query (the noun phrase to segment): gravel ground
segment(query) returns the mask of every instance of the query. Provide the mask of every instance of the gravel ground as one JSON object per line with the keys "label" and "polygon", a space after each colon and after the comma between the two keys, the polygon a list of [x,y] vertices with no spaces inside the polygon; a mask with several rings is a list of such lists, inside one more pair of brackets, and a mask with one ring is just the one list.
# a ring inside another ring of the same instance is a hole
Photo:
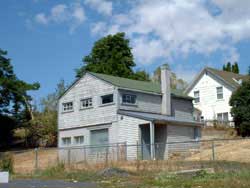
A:
{"label": "gravel ground", "polygon": [[95,188],[97,187],[96,184],[92,183],[78,182],[75,183],[71,182],[67,182],[60,180],[14,180],[8,183],[0,183],[0,188]]}

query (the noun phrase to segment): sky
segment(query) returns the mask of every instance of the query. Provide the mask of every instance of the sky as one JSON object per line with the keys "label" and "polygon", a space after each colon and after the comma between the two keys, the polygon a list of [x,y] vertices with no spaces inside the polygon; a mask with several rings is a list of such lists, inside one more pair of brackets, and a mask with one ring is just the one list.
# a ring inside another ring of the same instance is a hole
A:
{"label": "sky", "polygon": [[238,61],[241,74],[246,74],[250,63],[250,0],[244,0],[129,0],[117,0],[113,1],[105,0],[29,0],[22,1],[17,0],[1,1],[0,2],[0,48],[7,51],[18,78],[30,83],[37,82],[41,83],[41,88],[31,94],[37,101],[54,91],[57,83],[63,78],[69,85],[75,78],[75,69],[83,65],[82,58],[90,53],[95,41],[106,35],[124,31],[130,42],[136,65],[135,70],[147,70],[151,75],[155,68],[164,63],[169,63],[172,71],[189,83],[199,71],[206,66],[221,69],[223,64],[229,61],[233,62]]}

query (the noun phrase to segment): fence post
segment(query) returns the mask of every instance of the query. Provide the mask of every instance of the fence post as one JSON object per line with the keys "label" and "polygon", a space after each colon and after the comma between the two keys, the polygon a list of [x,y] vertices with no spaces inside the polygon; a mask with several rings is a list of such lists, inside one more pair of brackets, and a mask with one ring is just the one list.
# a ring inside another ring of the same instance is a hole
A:
{"label": "fence post", "polygon": [[212,159],[214,162],[215,158],[215,150],[214,139],[212,142]]}
{"label": "fence post", "polygon": [[139,143],[140,142],[136,141],[136,154],[137,152],[136,156],[137,154],[136,159],[136,167],[137,171],[138,171],[140,167],[139,160]]}
{"label": "fence post", "polygon": [[107,168],[108,165],[108,149],[110,148],[106,147],[105,160],[105,164]]}
{"label": "fence post", "polygon": [[38,168],[38,148],[35,148],[35,170],[39,169]]}
{"label": "fence post", "polygon": [[87,161],[86,152],[86,147],[84,145],[84,161],[86,162]]}
{"label": "fence post", "polygon": [[71,163],[71,151],[72,150],[68,149],[68,165],[72,164]]}
{"label": "fence post", "polygon": [[116,144],[117,150],[116,148],[117,152],[117,161],[119,161],[119,143]]}
{"label": "fence post", "polygon": [[124,158],[126,162],[127,160],[127,142],[124,143],[125,150],[124,154],[125,152],[125,158]]}

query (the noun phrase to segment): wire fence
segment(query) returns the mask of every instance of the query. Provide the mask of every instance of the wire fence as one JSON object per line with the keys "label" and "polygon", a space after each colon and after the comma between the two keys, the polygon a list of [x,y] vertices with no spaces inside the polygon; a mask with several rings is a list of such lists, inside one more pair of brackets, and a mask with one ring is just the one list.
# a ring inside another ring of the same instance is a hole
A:
{"label": "wire fence", "polygon": [[[14,167],[14,171],[18,173],[29,173],[38,170],[43,170],[55,166],[60,163],[62,163],[68,166],[72,166],[79,168],[85,168],[88,166],[99,164],[106,166],[114,165],[115,163],[126,164],[132,164],[133,168],[140,168],[136,165],[140,162],[155,161],[172,162],[170,161],[185,162],[191,162],[218,161],[230,161],[250,163],[250,139],[225,139],[221,140],[216,140],[191,141],[183,142],[162,143],[148,144],[141,144],[137,141],[135,144],[119,143],[106,145],[92,146],[56,148],[38,148],[26,150],[13,151],[9,152],[13,155]],[[0,158],[1,160],[2,153],[0,153]]]}

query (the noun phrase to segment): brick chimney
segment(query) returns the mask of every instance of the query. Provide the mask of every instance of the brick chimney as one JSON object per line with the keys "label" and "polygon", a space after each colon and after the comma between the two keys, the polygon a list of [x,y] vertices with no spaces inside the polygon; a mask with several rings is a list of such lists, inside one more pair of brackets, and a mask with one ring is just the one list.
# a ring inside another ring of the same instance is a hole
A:
{"label": "brick chimney", "polygon": [[171,72],[170,71],[166,65],[162,65],[161,68],[161,84],[162,100],[162,114],[165,115],[171,115],[171,93],[170,80],[170,76]]}

